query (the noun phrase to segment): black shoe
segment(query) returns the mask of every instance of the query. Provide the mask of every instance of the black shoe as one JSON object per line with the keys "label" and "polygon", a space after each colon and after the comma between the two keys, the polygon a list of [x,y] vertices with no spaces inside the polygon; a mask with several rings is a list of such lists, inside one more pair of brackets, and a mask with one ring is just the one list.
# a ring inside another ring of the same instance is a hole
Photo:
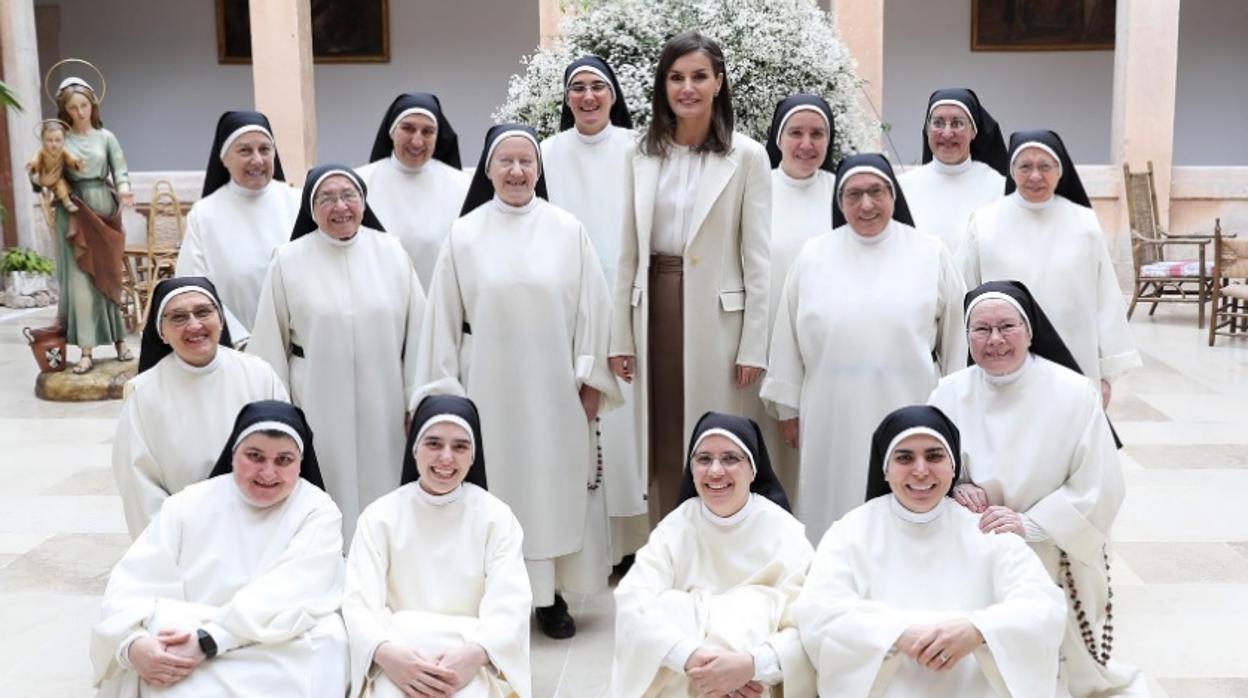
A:
{"label": "black shoe", "polygon": [[535,608],[535,616],[539,626],[543,633],[553,639],[567,639],[573,637],[576,631],[575,623],[568,611],[567,603],[560,594],[555,594],[555,603],[549,606]]}
{"label": "black shoe", "polygon": [[633,565],[635,561],[635,554],[624,555],[619,563],[614,566],[612,571],[612,575],[621,579],[626,575]]}

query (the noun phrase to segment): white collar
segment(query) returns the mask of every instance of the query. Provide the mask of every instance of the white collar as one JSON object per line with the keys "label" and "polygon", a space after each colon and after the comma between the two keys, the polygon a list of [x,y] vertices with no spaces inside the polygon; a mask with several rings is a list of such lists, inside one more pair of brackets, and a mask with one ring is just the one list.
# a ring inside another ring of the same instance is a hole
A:
{"label": "white collar", "polygon": [[611,137],[613,129],[615,128],[613,124],[609,123],[603,129],[596,134],[588,135],[581,133],[574,125],[572,129],[575,133],[578,140],[582,143],[589,145],[600,143],[605,141]]}
{"label": "white collar", "polygon": [[334,247],[341,248],[346,248],[355,244],[361,237],[360,233],[364,226],[361,226],[354,235],[346,239],[339,239],[331,235],[318,227],[316,232],[329,244]]}
{"label": "white collar", "polygon": [[496,209],[501,212],[513,215],[519,215],[526,214],[532,211],[537,207],[540,197],[535,193],[526,204],[519,206],[514,206],[505,202],[496,194],[493,196],[492,201]]}
{"label": "white collar", "polygon": [[872,246],[877,245],[883,242],[891,236],[895,227],[895,220],[890,220],[885,229],[876,235],[868,237],[858,234],[847,222],[846,226],[854,239],[861,244],[868,246]]}
{"label": "white collar", "polygon": [[969,172],[974,166],[974,160],[969,155],[966,159],[960,163],[953,165],[947,164],[933,157],[931,163],[937,172],[944,175],[953,176]]}
{"label": "white collar", "polygon": [[388,161],[393,168],[398,171],[405,174],[417,174],[423,171],[428,164],[428,161],[423,165],[415,167],[407,166],[392,153],[389,156]]}
{"label": "white collar", "polygon": [[214,372],[220,364],[220,358],[223,347],[218,347],[213,357],[210,362],[202,366],[196,366],[187,362],[177,355],[176,352],[170,352],[176,363],[182,370],[192,374],[199,375],[208,374]]}
{"label": "white collar", "polygon": [[932,522],[941,516],[947,503],[948,497],[942,496],[937,505],[927,512],[914,512],[908,509],[899,501],[895,495],[890,494],[888,499],[891,513],[906,522],[918,524],[924,524]]}
{"label": "white collar", "polygon": [[1044,210],[1051,206],[1057,197],[1056,193],[1046,200],[1039,203],[1035,203],[1028,201],[1021,196],[1021,193],[1016,190],[1009,197],[1019,206],[1027,210],[1037,211]]}
{"label": "white collar", "polygon": [[257,198],[266,193],[268,189],[268,185],[259,189],[254,190],[244,187],[236,182],[231,178],[226,185],[230,191],[241,197],[248,198]]}
{"label": "white collar", "polygon": [[751,492],[744,505],[736,512],[726,517],[722,517],[712,511],[699,499],[699,505],[703,518],[710,523],[721,528],[731,528],[749,516],[753,509],[756,495]]}
{"label": "white collar", "polygon": [[440,495],[436,495],[428,492],[421,486],[418,480],[414,483],[418,498],[423,502],[431,505],[440,507],[458,501],[463,497],[464,491],[464,487],[462,483],[451,491]]}
{"label": "white collar", "polygon": [[981,368],[983,374],[986,381],[990,384],[996,386],[1002,386],[1015,383],[1030,367],[1034,362],[1034,357],[1029,350],[1023,362],[1018,369],[1007,374],[999,375],[994,375],[989,373]]}
{"label": "white collar", "polygon": [[782,164],[775,169],[779,175],[782,182],[787,185],[799,189],[806,189],[812,186],[818,179],[820,170],[818,169],[808,177],[801,179],[795,178],[787,174],[784,170]]}

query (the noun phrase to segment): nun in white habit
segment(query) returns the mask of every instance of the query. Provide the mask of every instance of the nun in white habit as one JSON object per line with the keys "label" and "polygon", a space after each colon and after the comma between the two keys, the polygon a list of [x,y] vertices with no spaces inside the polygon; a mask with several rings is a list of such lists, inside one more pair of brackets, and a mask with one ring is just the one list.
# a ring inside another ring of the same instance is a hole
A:
{"label": "nun in white habit", "polygon": [[905,192],[916,227],[939,237],[947,245],[960,269],[970,215],[977,209],[1003,197],[1008,160],[1001,129],[971,89],[949,88],[934,91],[929,98],[923,133],[922,165],[900,174],[898,179]]}
{"label": "nun in white habit", "polygon": [[[813,237],[832,230],[832,201],[835,182],[835,166],[831,147],[834,141],[833,115],[825,99],[815,95],[799,94],[788,97],[777,104],[769,132],[766,147],[772,166],[772,207],[770,247],[771,281],[769,297],[769,317],[774,324],[787,272],[804,244]],[[773,464],[787,492],[796,497],[800,456],[795,432],[786,442],[775,419],[767,419],[762,426],[765,437],[773,446]]]}
{"label": "nun in white habit", "polygon": [[509,505],[524,528],[524,554],[529,570],[539,626],[550,637],[570,637],[576,630],[559,590],[592,593],[604,590],[610,570],[606,509],[602,494],[603,475],[595,457],[594,420],[598,412],[618,405],[621,397],[605,360],[610,307],[605,278],[587,232],[573,216],[546,201],[538,141],[531,127],[506,123],[490,128],[461,219],[456,221],[436,265],[420,339],[417,397],[432,394],[467,395],[481,408],[484,433],[496,455],[488,468],[492,493]]}
{"label": "nun in white habit", "polygon": [[369,163],[356,170],[369,192],[368,202],[387,231],[396,236],[409,256],[423,287],[428,286],[439,250],[460,210],[470,182],[470,176],[462,171],[457,135],[443,112],[438,96],[427,93],[408,93],[397,96],[384,115],[369,157]]}
{"label": "nun in white habit", "polygon": [[1060,137],[1050,130],[1018,131],[1010,136],[1010,172],[1005,197],[976,211],[970,220],[963,274],[969,287],[992,280],[1016,280],[1025,283],[1052,321],[1087,378],[1101,389],[1104,407],[1108,405],[1111,395],[1110,379],[1142,364],[1128,325],[1123,298],[1101,227],[1073,164]]}
{"label": "nun in white habit", "polygon": [[803,698],[815,696],[815,673],[804,651],[789,610],[802,585],[813,551],[801,523],[789,513],[787,498],[769,463],[768,452],[757,423],[742,417],[708,411],[697,424],[691,439],[681,487],[682,503],[658,525],[615,591],[617,613],[611,695],[617,698],[709,696],[781,696]]}
{"label": "nun in white habit", "polygon": [[245,346],[254,323],[262,286],[274,249],[286,240],[299,209],[299,198],[296,190],[287,185],[268,119],[262,113],[251,111],[226,111],[219,119],[208,161],[201,198],[191,207],[176,266],[176,276],[203,276],[214,280],[221,292],[227,325],[236,346]]}
{"label": "nun in white habit", "polygon": [[778,309],[762,396],[780,416],[786,439],[798,432],[802,457],[795,511],[815,540],[838,518],[859,504],[867,474],[857,465],[867,458],[871,428],[895,406],[922,401],[941,377],[963,365],[965,354],[962,302],[965,288],[945,246],[938,239],[912,227],[906,201],[887,161],[879,154],[859,154],[843,159],[838,168],[833,232],[809,240],[789,271]]}
{"label": "nun in white habit", "polygon": [[961,467],[959,431],[938,408],[916,404],[888,414],[873,434],[867,502],[843,517],[824,535],[792,612],[807,652],[817,669],[819,695],[843,698],[1001,698],[1052,698],[1067,695],[1057,687],[1058,651],[1064,620],[1062,596],[1030,549],[1017,536],[984,536],[976,526],[977,517],[947,497]]}
{"label": "nun in white habit", "polygon": [[402,486],[369,505],[360,518],[348,557],[343,611],[351,646],[352,697],[378,698],[447,693],[462,698],[530,698],[529,618],[531,593],[523,559],[521,526],[506,504],[486,491],[485,459],[478,412],[471,400],[453,396],[426,396],[415,412],[404,457]]}
{"label": "nun in white habit", "polygon": [[160,280],[152,293],[152,307],[143,332],[138,374],[126,384],[126,394],[113,442],[112,467],[130,535],[137,538],[168,496],[208,476],[239,409],[248,403],[266,399],[287,400],[287,391],[268,363],[230,348],[231,335],[223,320],[222,306],[214,285],[203,276]]}
{"label": "nun in white habit", "polygon": [[248,351],[266,360],[287,385],[293,403],[304,408],[313,427],[321,435],[327,490],[343,511],[345,534],[349,535],[362,508],[391,489],[398,480],[403,447],[405,418],[413,384],[418,339],[425,301],[423,289],[397,239],[384,232],[366,202],[367,189],[352,170],[340,165],[323,165],[309,171],[302,195],[302,206],[290,240],[275,251]]}
{"label": "nun in white habit", "polygon": [[[585,226],[609,285],[615,281],[622,225],[630,202],[626,180],[637,145],[631,117],[614,71],[603,59],[587,55],[574,60],[564,71],[565,96],[561,114],[560,133],[541,141],[541,153],[549,201],[572,214]],[[637,452],[636,417],[631,407],[615,410],[599,418],[599,437],[604,471],[604,489],[611,526],[612,561],[618,562],[644,544],[649,531],[645,476]],[[625,403],[632,403],[632,386],[626,384],[620,387]]]}
{"label": "nun in white habit", "polygon": [[1012,533],[1029,543],[1055,581],[1071,600],[1062,647],[1061,677],[1072,695],[1079,697],[1123,690],[1132,695],[1143,689],[1135,669],[1111,659],[1113,621],[1108,561],[1111,528],[1124,496],[1124,482],[1110,426],[1101,408],[1098,392],[1089,384],[1050,321],[1022,282],[1004,281],[987,283],[967,294],[967,322],[972,365],[943,379],[928,400],[962,425],[967,466],[953,496],[978,517],[979,529],[988,535]]}
{"label": "nun in white habit", "polygon": [[157,698],[260,695],[318,698],[344,695],[347,685],[347,637],[339,611],[343,588],[341,514],[323,490],[312,434],[300,410],[282,401],[259,401],[242,408],[209,479],[191,486],[167,499],[158,514],[111,571],[90,645],[95,681],[103,695]]}

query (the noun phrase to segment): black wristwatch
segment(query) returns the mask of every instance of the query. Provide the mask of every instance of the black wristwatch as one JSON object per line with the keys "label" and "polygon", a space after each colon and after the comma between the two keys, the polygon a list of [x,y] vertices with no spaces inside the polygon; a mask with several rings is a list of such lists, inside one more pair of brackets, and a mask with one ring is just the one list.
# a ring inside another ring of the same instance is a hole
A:
{"label": "black wristwatch", "polygon": [[218,647],[212,636],[201,627],[197,632],[198,643],[199,647],[207,659],[213,659],[218,653]]}

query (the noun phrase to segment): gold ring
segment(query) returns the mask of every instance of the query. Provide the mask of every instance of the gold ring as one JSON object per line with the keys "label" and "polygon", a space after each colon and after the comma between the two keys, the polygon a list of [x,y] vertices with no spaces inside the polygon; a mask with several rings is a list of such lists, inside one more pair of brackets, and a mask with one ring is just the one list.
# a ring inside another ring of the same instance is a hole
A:
{"label": "gold ring", "polygon": [[56,97],[50,92],[49,85],[49,81],[53,72],[63,65],[70,63],[79,63],[88,66],[96,73],[99,78],[100,84],[100,90],[97,92],[91,87],[97,104],[102,104],[106,93],[106,81],[101,71],[93,64],[83,59],[75,58],[66,58],[52,65],[45,74],[43,87],[45,94],[53,104],[56,102]]}
{"label": "gold ring", "polygon": [[943,651],[938,654],[938,659],[940,659],[941,663],[946,663],[949,661],[949,657],[943,653]]}

